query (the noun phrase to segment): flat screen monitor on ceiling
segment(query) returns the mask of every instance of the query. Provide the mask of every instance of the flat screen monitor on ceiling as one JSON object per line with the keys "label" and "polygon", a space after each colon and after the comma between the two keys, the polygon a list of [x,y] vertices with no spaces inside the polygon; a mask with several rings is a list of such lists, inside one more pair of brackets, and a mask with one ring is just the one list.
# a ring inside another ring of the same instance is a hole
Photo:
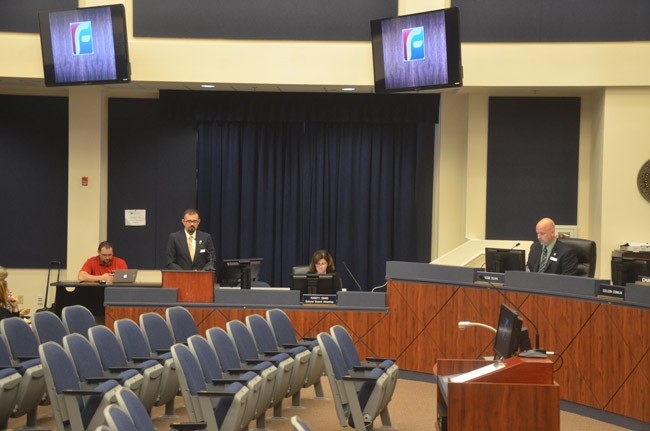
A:
{"label": "flat screen monitor on ceiling", "polygon": [[39,11],[39,18],[45,86],[65,86],[91,84],[118,83],[130,82],[130,69],[124,4],[119,4],[62,11]]}
{"label": "flat screen monitor on ceiling", "polygon": [[462,87],[462,74],[461,51],[458,7],[371,21],[371,29],[375,92],[379,93],[454,87]]}

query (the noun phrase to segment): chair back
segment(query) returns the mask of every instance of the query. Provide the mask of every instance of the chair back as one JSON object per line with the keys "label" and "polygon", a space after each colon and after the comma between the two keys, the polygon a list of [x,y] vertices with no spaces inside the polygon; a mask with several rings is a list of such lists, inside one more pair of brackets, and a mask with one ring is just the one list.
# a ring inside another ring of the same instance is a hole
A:
{"label": "chair back", "polygon": [[335,325],[330,330],[332,337],[334,338],[340,349],[346,364],[348,370],[352,370],[354,366],[360,365],[361,361],[353,341],[348,332],[341,325]]}
{"label": "chair back", "polygon": [[128,360],[133,360],[134,357],[144,358],[147,357],[151,357],[152,352],[146,338],[141,329],[133,320],[126,318],[117,320],[114,324],[115,335],[123,348]]}
{"label": "chair back", "polygon": [[101,325],[97,325],[89,329],[88,334],[91,343],[97,352],[104,370],[108,370],[112,367],[126,367],[128,363],[126,356],[115,334],[106,327]]}
{"label": "chair back", "polygon": [[70,334],[63,338],[63,347],[73,361],[79,377],[83,381],[92,377],[100,377],[104,375],[104,370],[101,365],[100,358],[88,339],[80,334]]}
{"label": "chair back", "polygon": [[96,325],[95,317],[89,309],[81,305],[65,306],[62,311],[62,321],[68,333],[78,333],[85,337],[88,337],[88,329]]}
{"label": "chair back", "polygon": [[278,344],[281,345],[297,344],[298,342],[293,326],[289,318],[283,310],[277,309],[271,309],[266,312],[267,321],[271,326]]}
{"label": "chair back", "polygon": [[170,351],[171,347],[174,343],[173,335],[164,318],[160,315],[153,312],[141,314],[139,319],[141,327],[144,333],[152,352]]}
{"label": "chair back", "polygon": [[272,330],[265,318],[257,314],[253,314],[246,317],[246,324],[253,334],[255,342],[257,346],[258,352],[278,351],[279,347]]}
{"label": "chair back", "polygon": [[61,319],[55,314],[49,311],[41,311],[34,314],[31,319],[32,324],[32,328],[36,336],[39,343],[39,345],[48,341],[53,341],[61,345],[62,345],[63,339],[68,333]]}
{"label": "chair back", "polygon": [[15,363],[21,362],[27,359],[31,359],[40,357],[38,348],[39,344],[34,333],[27,323],[22,319],[18,317],[12,317],[0,320],[0,329],[1,335],[6,344],[9,352]]}
{"label": "chair back", "polygon": [[597,254],[597,247],[595,242],[591,240],[576,238],[561,238],[559,241],[568,246],[576,252],[578,260],[578,263],[576,275],[579,276],[589,277],[593,278],[595,274]]}
{"label": "chair back", "polygon": [[218,327],[214,327],[206,330],[206,338],[208,342],[217,354],[218,358],[223,370],[227,371],[231,369],[236,369],[241,367],[242,363],[234,341],[226,331]]}
{"label": "chair back", "polygon": [[139,431],[136,427],[134,423],[131,418],[127,412],[117,405],[108,405],[104,411],[105,420],[109,429],[117,431]]}
{"label": "chair back", "polygon": [[116,397],[117,403],[122,409],[128,413],[137,431],[155,431],[156,429],[149,414],[140,400],[135,393],[127,388],[122,388],[117,392]]}
{"label": "chair back", "polygon": [[240,357],[244,361],[254,359],[259,359],[259,352],[253,336],[248,327],[243,322],[236,320],[227,321],[227,330],[231,337],[234,341]]}
{"label": "chair back", "polygon": [[292,269],[292,274],[300,275],[305,274],[307,274],[309,270],[309,265],[301,265],[299,266],[293,266]]}
{"label": "chair back", "polygon": [[186,343],[188,338],[199,333],[198,328],[192,316],[186,308],[179,306],[166,309],[166,317],[167,323],[172,333],[176,343]]}

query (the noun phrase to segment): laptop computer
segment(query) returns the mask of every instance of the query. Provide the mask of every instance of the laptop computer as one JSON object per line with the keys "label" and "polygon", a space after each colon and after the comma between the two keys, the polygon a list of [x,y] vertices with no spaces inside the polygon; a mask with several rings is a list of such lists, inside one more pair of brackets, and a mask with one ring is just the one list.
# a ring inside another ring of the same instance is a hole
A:
{"label": "laptop computer", "polygon": [[128,269],[124,270],[113,270],[113,279],[112,284],[129,283],[134,283],[136,279],[138,270],[136,269]]}

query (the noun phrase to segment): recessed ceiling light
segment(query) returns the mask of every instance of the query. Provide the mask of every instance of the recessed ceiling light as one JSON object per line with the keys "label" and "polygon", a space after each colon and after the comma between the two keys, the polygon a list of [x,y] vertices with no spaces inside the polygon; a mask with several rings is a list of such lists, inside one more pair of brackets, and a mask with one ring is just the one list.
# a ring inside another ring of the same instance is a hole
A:
{"label": "recessed ceiling light", "polygon": [[213,88],[216,86],[212,84],[202,84],[201,87],[204,88]]}
{"label": "recessed ceiling light", "polygon": [[346,87],[341,89],[343,91],[353,91],[357,90],[353,87]]}

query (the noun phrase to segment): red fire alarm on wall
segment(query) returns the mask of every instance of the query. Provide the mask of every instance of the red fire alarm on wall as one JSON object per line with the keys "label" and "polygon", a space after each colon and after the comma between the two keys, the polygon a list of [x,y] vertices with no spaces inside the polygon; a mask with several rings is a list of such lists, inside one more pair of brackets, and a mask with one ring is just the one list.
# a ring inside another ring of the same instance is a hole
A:
{"label": "red fire alarm on wall", "polygon": [[81,179],[81,185],[84,186],[88,186],[88,178],[87,176],[83,176]]}

